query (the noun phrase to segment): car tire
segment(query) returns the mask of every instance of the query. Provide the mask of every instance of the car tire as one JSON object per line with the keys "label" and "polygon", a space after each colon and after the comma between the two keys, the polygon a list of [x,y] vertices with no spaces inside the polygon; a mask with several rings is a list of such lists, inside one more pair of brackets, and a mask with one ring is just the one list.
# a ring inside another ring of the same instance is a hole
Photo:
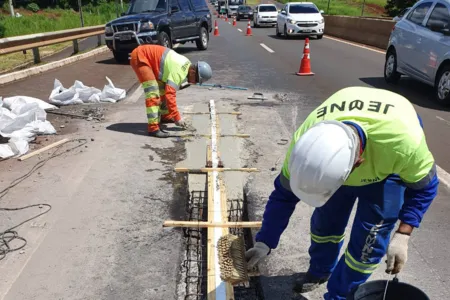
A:
{"label": "car tire", "polygon": [[281,33],[279,32],[279,28],[278,24],[275,25],[276,29],[276,35],[277,37],[281,37]]}
{"label": "car tire", "polygon": [[172,44],[171,40],[169,36],[165,31],[160,31],[158,35],[158,44],[171,49],[172,48]]}
{"label": "car tire", "polygon": [[434,90],[435,88],[435,97],[437,102],[444,106],[450,106],[450,89],[444,87],[449,85],[448,84],[450,80],[450,64],[448,64],[443,66],[436,77],[435,85]]}
{"label": "car tire", "polygon": [[284,25],[284,29],[283,34],[285,39],[288,39],[289,37],[288,33],[287,32],[287,27],[288,26]]}
{"label": "car tire", "polygon": [[322,39],[323,38],[323,34],[321,35],[317,35],[317,39]]}
{"label": "car tire", "polygon": [[253,26],[254,28],[258,28],[259,26],[257,22],[258,21],[253,21]]}
{"label": "car tire", "polygon": [[236,17],[236,21],[240,21],[240,18],[238,17]]}
{"label": "car tire", "polygon": [[397,59],[395,50],[390,49],[392,50],[389,50],[386,56],[384,68],[384,77],[386,82],[389,83],[393,84],[397,84],[400,78],[401,78],[401,74],[397,71]]}
{"label": "car tire", "polygon": [[209,36],[207,31],[205,27],[201,27],[200,30],[200,38],[196,40],[196,43],[198,50],[205,50],[208,48]]}
{"label": "car tire", "polygon": [[127,52],[123,52],[113,51],[113,55],[116,62],[121,64],[123,63],[127,63],[128,61],[128,54]]}

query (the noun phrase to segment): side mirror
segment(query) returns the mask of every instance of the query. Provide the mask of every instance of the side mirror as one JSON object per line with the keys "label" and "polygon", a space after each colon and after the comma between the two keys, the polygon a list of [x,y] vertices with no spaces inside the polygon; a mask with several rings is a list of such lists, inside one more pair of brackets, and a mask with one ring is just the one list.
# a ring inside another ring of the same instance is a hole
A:
{"label": "side mirror", "polygon": [[319,11],[321,12],[319,13],[324,14],[324,11],[322,10]]}
{"label": "side mirror", "polygon": [[281,10],[281,14],[286,15],[286,11],[285,10]]}
{"label": "side mirror", "polygon": [[177,6],[172,6],[171,9],[171,13],[175,13],[179,11],[179,7]]}

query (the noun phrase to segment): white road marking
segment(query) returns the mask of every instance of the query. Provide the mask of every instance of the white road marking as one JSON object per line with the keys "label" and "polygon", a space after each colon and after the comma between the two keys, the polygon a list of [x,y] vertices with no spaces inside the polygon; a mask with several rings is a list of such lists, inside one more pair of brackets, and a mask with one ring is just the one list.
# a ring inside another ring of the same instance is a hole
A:
{"label": "white road marking", "polygon": [[264,44],[263,43],[259,44],[270,53],[274,53],[274,51],[270,48]]}
{"label": "white road marking", "polygon": [[448,125],[450,125],[450,121],[448,121],[445,119],[441,117],[437,116],[436,117],[436,118],[444,122]]}
{"label": "white road marking", "polygon": [[341,39],[333,37],[326,35],[324,35],[325,38],[336,41],[346,44],[350,45],[364,49],[369,50],[373,52],[381,54],[385,54],[387,52],[380,50],[379,50],[369,47],[356,43],[355,43]]}
{"label": "white road marking", "polygon": [[237,30],[241,32],[242,32],[242,30],[238,28]]}
{"label": "white road marking", "polygon": [[[378,50],[355,43],[336,38],[328,36],[324,36],[325,38],[343,43],[353,46],[357,47],[377,53],[385,55],[385,51]],[[450,188],[450,174],[440,167],[440,166],[436,165],[437,169],[437,173],[440,181],[443,184],[448,188]],[[436,118],[450,125],[450,121],[448,121],[441,117],[437,116],[436,117]]]}
{"label": "white road marking", "polygon": [[228,22],[228,24],[231,24],[231,22]]}
{"label": "white road marking", "polygon": [[176,49],[181,45],[179,42],[178,44],[174,44],[172,48],[175,49]]}

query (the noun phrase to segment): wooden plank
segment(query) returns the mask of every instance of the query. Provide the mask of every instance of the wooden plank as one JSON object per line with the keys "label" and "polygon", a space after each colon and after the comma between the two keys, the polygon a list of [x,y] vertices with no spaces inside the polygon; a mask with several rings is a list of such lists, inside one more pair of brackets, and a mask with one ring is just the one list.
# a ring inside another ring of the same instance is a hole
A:
{"label": "wooden plank", "polygon": [[[181,221],[167,220],[163,222],[163,227],[181,227],[188,228],[186,227],[204,228],[212,228],[216,227],[227,228],[259,228],[263,225],[261,221],[249,221],[227,222],[220,222],[198,221]],[[208,213],[213,213],[213,210],[208,210]]]}
{"label": "wooden plank", "polygon": [[[208,227],[207,232],[207,300],[216,300],[215,291],[215,260],[214,253],[215,255],[214,235],[214,227]],[[213,207],[212,182],[212,173],[208,173],[207,179],[208,183],[207,185],[208,189],[207,194],[207,200],[208,214],[207,216],[208,222],[205,223],[211,223],[213,220],[213,216],[214,212],[211,208]],[[212,146],[208,145],[207,150],[207,159],[212,157],[211,151],[211,147]]]}
{"label": "wooden plank", "polygon": [[46,146],[42,148],[28,154],[22,156],[17,160],[21,161],[25,160],[36,155],[41,153],[58,146],[63,144],[69,141],[69,139],[65,138],[67,139],[64,139]]}
{"label": "wooden plank", "polygon": [[176,173],[177,172],[181,172],[198,173],[205,173],[217,171],[218,172],[231,171],[250,172],[258,172],[260,171],[256,168],[185,168],[179,167],[174,169]]}
{"label": "wooden plank", "polygon": [[[185,134],[178,136],[182,138],[196,137],[200,137],[211,138],[211,135],[209,134],[197,134],[191,133],[193,134]],[[218,137],[234,137],[245,138],[249,138],[250,136],[250,134],[222,134]]]}

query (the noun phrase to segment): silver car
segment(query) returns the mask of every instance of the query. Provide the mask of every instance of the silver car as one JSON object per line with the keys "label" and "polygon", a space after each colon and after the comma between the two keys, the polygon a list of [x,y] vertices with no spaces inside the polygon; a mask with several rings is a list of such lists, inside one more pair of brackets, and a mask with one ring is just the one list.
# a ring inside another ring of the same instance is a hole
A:
{"label": "silver car", "polygon": [[446,0],[421,0],[411,7],[404,17],[395,24],[390,36],[386,54],[386,58],[384,70],[384,78],[389,83],[397,83],[402,75],[406,75],[434,87],[437,101],[441,103],[450,105],[450,2]]}

